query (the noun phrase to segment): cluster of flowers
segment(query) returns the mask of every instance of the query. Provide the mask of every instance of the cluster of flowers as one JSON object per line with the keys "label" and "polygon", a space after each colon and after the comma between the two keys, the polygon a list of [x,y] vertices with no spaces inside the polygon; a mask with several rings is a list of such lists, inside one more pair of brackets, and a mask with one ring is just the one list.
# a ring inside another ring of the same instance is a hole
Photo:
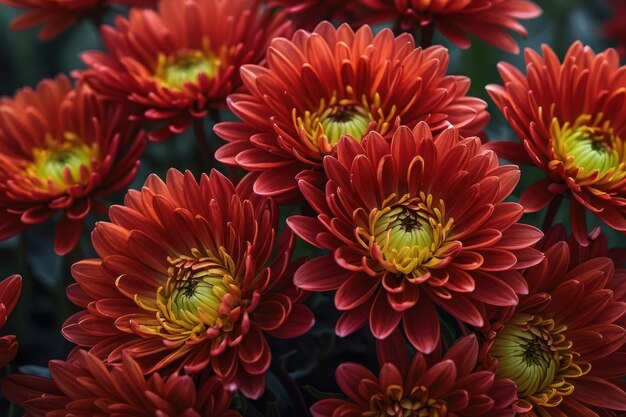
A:
{"label": "cluster of flowers", "polygon": [[[58,222],[54,251],[63,256],[78,243],[87,213],[106,211],[99,198],[129,186],[147,142],[169,139],[226,105],[241,120],[218,123],[214,131],[226,141],[214,155],[220,162],[249,171],[239,182],[214,170],[197,180],[191,173],[170,170],[165,180],[150,175],[141,190],[128,190],[124,203],[108,209],[109,221],[96,224],[91,240],[99,258],[75,262],[67,295],[82,310],[64,323],[63,335],[77,346],[65,361],[50,362],[51,380],[29,375],[11,375],[4,380],[3,393],[30,417],[93,416],[197,417],[240,416],[230,408],[234,392],[259,399],[273,358],[265,335],[289,339],[306,333],[314,324],[314,314],[305,303],[310,292],[335,291],[335,307],[343,313],[334,328],[343,337],[367,326],[377,341],[379,374],[353,362],[338,367],[335,378],[345,397],[319,400],[309,410],[315,417],[442,416],[610,417],[626,410],[626,395],[620,378],[626,375],[626,276],[624,251],[610,250],[598,228],[588,234],[585,218],[590,211],[608,227],[626,233],[626,69],[613,49],[598,54],[576,41],[561,62],[549,47],[525,53],[526,73],[504,62],[499,68],[503,83],[486,89],[522,141],[486,142],[483,131],[490,118],[483,100],[467,96],[470,79],[447,74],[449,54],[442,46],[428,46],[435,28],[457,45],[469,47],[468,32],[510,53],[519,48],[507,30],[526,34],[518,20],[538,16],[541,9],[527,0],[381,0],[345,1],[164,0],[123,2],[136,7],[101,31],[107,51],[83,53],[86,69],[74,72],[76,87],[63,75],[0,100],[0,240],[15,236],[30,226],[55,218]],[[113,1],[0,0],[29,10],[13,26],[21,28],[46,21],[42,36],[51,37],[81,16],[91,16]],[[521,175],[517,165],[500,165],[498,157],[543,169],[544,177],[524,191],[519,204],[509,199]],[[16,275],[0,283],[0,325],[5,322],[19,295],[20,279]],[[569,199],[572,237],[549,219],[564,197]],[[549,207],[545,231],[518,222],[524,213]],[[292,259],[297,237],[326,253],[313,259]],[[279,235],[279,205],[303,203],[308,209],[290,217]],[[0,359],[5,365],[17,352],[14,336],[0,338]],[[454,342],[439,334],[444,320],[465,336]],[[374,35],[368,24],[394,20],[396,33],[387,28]],[[338,27],[321,19],[350,21]]]}

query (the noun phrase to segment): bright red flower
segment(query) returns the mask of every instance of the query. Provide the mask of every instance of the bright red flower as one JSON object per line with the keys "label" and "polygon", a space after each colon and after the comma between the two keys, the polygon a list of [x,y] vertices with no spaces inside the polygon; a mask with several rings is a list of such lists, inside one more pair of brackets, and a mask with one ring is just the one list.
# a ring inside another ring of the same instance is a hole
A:
{"label": "bright red flower", "polygon": [[419,352],[410,360],[405,343],[398,331],[392,336],[383,342],[384,347],[379,346],[378,353],[381,369],[378,377],[362,366],[354,363],[341,364],[336,372],[336,379],[339,386],[350,400],[324,399],[314,404],[311,410],[314,417],[443,417],[447,416],[462,417],[478,416],[501,417],[514,417],[511,406],[516,397],[514,384],[507,380],[494,380],[494,375],[492,371],[476,370],[479,348],[476,337],[468,336],[456,342],[441,360],[436,363]]}
{"label": "bright red flower", "polygon": [[131,9],[129,19],[118,16],[115,27],[106,26],[102,27],[102,36],[108,52],[95,51],[84,53],[82,58],[89,68],[79,74],[99,93],[113,100],[139,104],[143,120],[161,127],[151,132],[151,140],[162,140],[185,131],[194,119],[204,117],[210,109],[225,107],[225,97],[241,85],[239,67],[244,64],[259,63],[264,59],[271,38],[291,35],[290,25],[282,14],[273,12],[256,0],[169,0],[160,2],[158,12],[147,9]]}
{"label": "bright red flower", "polygon": [[251,181],[242,181],[236,189],[225,177],[214,171],[197,183],[192,174],[170,170],[166,182],[153,175],[149,177],[141,191],[129,191],[124,206],[112,206],[109,212],[112,223],[98,223],[91,237],[100,259],[82,260],[73,266],[72,272],[77,283],[68,288],[68,295],[73,302],[87,309],[69,318],[62,330],[68,339],[108,362],[120,362],[123,352],[135,358],[146,373],[158,371],[167,373],[182,368],[193,375],[208,368],[226,380],[233,380],[248,397],[258,397],[264,392],[266,371],[270,365],[271,355],[264,333],[281,338],[289,338],[303,334],[314,324],[312,313],[302,302],[305,294],[293,285],[293,273],[305,260],[290,261],[296,239],[288,230],[277,240],[278,211],[273,200],[253,194]]}
{"label": "bright red flower", "polygon": [[83,17],[97,17],[103,14],[106,10],[107,5],[114,4],[121,4],[136,7],[146,7],[153,6],[156,0],[0,0],[0,3],[14,8],[26,10],[24,14],[20,15],[11,22],[11,30],[18,31],[25,30],[40,25],[44,25],[39,34],[40,39],[49,40],[55,37],[70,27]]}
{"label": "bright red flower", "polygon": [[542,259],[541,253],[531,247],[543,234],[534,227],[516,223],[524,211],[518,203],[502,202],[512,191],[519,179],[519,170],[513,165],[499,166],[495,153],[482,150],[479,138],[462,139],[456,129],[447,129],[434,139],[427,124],[421,122],[412,132],[406,127],[400,127],[389,142],[376,132],[369,134],[361,144],[347,136],[339,142],[337,156],[325,157],[324,167],[328,177],[325,193],[303,181],[300,182],[301,191],[312,208],[319,213],[316,219],[294,215],[286,222],[300,237],[311,244],[333,252],[308,262],[297,271],[294,282],[301,288],[314,291],[336,290],[335,305],[344,312],[335,329],[343,337],[368,323],[375,337],[384,339],[402,322],[407,337],[418,350],[427,353],[433,351],[439,339],[439,318],[436,308],[440,308],[459,320],[474,326],[483,326],[485,313],[484,305],[515,306],[519,295],[526,292],[526,285],[518,270],[535,264]]}
{"label": "bright red flower", "polygon": [[55,79],[42,81],[35,90],[25,88],[17,92],[14,97],[0,99],[0,241],[14,236],[30,226],[46,221],[59,211],[63,213],[56,232],[55,251],[60,255],[67,253],[75,246],[81,235],[85,217],[93,210],[103,210],[103,205],[97,200],[127,185],[136,174],[145,144],[143,134],[137,135],[135,126],[128,122],[123,107],[106,105],[85,85],[73,90],[66,76],[60,76]]}
{"label": "bright red flower", "polygon": [[222,162],[258,172],[255,187],[257,193],[279,197],[283,203],[302,199],[297,187],[297,179],[305,179],[310,182],[322,182],[323,176],[322,161],[325,155],[334,155],[336,145],[342,135],[349,134],[359,141],[368,131],[376,131],[389,138],[399,122],[412,127],[422,120],[428,122],[434,131],[438,132],[452,125],[458,127],[463,134],[479,134],[490,119],[482,100],[466,96],[470,83],[467,77],[446,75],[449,57],[446,49],[439,46],[416,50],[412,35],[404,34],[396,38],[388,28],[375,36],[367,25],[355,32],[345,24],[336,29],[329,22],[322,22],[313,33],[298,31],[290,41],[280,38],[273,41],[267,56],[267,66],[249,65],[242,67],[242,76],[247,92],[229,95],[228,101],[230,108],[243,122],[226,122],[216,125],[215,132],[229,142],[216,152],[216,158]]}
{"label": "bright red flower", "polygon": [[545,170],[546,177],[529,187],[520,198],[527,212],[534,212],[543,208],[558,195],[565,194],[570,196],[570,222],[573,234],[582,246],[587,243],[586,210],[590,211],[612,228],[626,232],[626,121],[621,110],[626,107],[626,67],[620,67],[618,54],[614,49],[609,49],[597,55],[588,47],[577,41],[571,46],[562,64],[548,45],[542,46],[543,57],[531,50],[526,50],[527,75],[524,75],[510,64],[500,62],[499,69],[505,85],[488,85],[487,90],[523,142],[494,142],[489,145],[501,156],[519,164],[533,164]]}
{"label": "bright red flower", "polygon": [[12,402],[24,408],[26,412],[25,417],[123,417],[242,417],[236,411],[228,410],[233,395],[225,389],[221,380],[215,376],[205,378],[198,388],[190,376],[173,374],[166,378],[156,373],[146,379],[137,363],[128,356],[124,356],[121,364],[117,366],[107,366],[94,356],[83,351],[79,351],[75,360],[65,361],[53,360],[49,364],[52,379],[26,375],[11,375],[3,381],[2,388],[4,395]]}
{"label": "bright red flower", "polygon": [[611,288],[615,285],[614,265],[611,259],[602,257],[572,262],[579,254],[571,253],[567,243],[560,241],[545,251],[545,260],[536,266],[529,268],[524,274],[529,287],[529,295],[521,296],[519,306],[500,310],[492,316],[486,351],[496,367],[495,372],[498,377],[512,379],[517,385],[519,400],[513,409],[522,417],[582,417],[615,415],[611,410],[626,411],[626,393],[611,381],[626,376],[626,365],[624,347],[626,336],[623,317],[626,310],[626,303],[617,299]]}
{"label": "bright red flower", "polygon": [[612,8],[612,14],[611,19],[605,22],[603,27],[605,35],[616,42],[617,46],[616,48],[622,57],[622,58],[626,58],[626,25],[624,25],[624,21],[626,21],[626,0],[610,0]]}
{"label": "bright red flower", "polygon": [[[0,329],[6,324],[8,317],[17,303],[21,292],[22,284],[21,276],[17,275],[13,275],[0,282]],[[18,344],[14,335],[7,335],[0,337],[0,369],[5,366],[16,356],[18,349]]]}
{"label": "bright red flower", "polygon": [[469,33],[507,52],[518,53],[520,48],[514,38],[506,32],[509,30],[527,37],[527,31],[517,20],[535,18],[541,14],[542,10],[534,2],[526,0],[361,0],[365,5],[371,8],[369,21],[383,21],[387,19],[396,19],[400,28],[407,31],[411,31],[417,28],[433,25],[441,31],[443,35],[461,48],[468,48],[470,44]]}

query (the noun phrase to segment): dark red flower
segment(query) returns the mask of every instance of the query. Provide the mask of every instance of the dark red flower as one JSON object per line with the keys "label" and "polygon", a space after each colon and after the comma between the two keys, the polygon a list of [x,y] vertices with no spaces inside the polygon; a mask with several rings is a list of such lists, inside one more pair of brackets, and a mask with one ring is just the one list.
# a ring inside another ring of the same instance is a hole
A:
{"label": "dark red flower", "polygon": [[479,348],[475,335],[468,336],[456,342],[440,361],[436,362],[418,352],[411,360],[405,344],[399,332],[395,332],[391,337],[384,341],[378,352],[381,369],[378,377],[362,366],[354,363],[343,364],[336,370],[336,379],[339,386],[350,399],[324,399],[314,404],[311,410],[314,417],[468,417],[472,416],[513,417],[511,405],[516,398],[514,383],[507,380],[496,380],[492,371],[476,370]]}
{"label": "dark red flower", "polygon": [[539,16],[542,11],[534,2],[526,0],[377,0],[362,0],[363,5],[371,8],[369,21],[383,21],[387,19],[397,20],[400,28],[408,31],[433,25],[442,32],[444,36],[462,48],[467,48],[471,45],[468,34],[473,35],[499,48],[512,53],[519,53],[519,48],[516,41],[507,31],[512,31],[527,37],[527,30],[517,21],[521,19],[530,19]]}
{"label": "dark red flower", "polygon": [[149,177],[141,191],[129,191],[124,206],[112,206],[109,212],[111,223],[98,222],[91,239],[100,258],[81,261],[73,265],[72,272],[77,283],[68,288],[68,295],[73,302],[87,309],[69,318],[62,329],[68,339],[110,363],[120,362],[124,353],[134,357],[146,373],[158,371],[164,375],[182,367],[191,375],[209,369],[228,381],[233,380],[246,396],[259,397],[265,389],[265,373],[270,364],[271,354],[264,333],[283,338],[295,337],[306,332],[315,322],[311,312],[302,302],[305,294],[293,285],[293,273],[305,260],[290,262],[295,240],[289,229],[277,239],[278,211],[273,200],[253,194],[251,182],[244,180],[236,188],[216,170],[196,181],[191,174],[170,170],[166,182],[153,175]]}
{"label": "dark red flower", "polygon": [[326,20],[331,21],[349,22],[353,21],[355,12],[363,7],[358,1],[350,0],[270,0],[270,6],[279,6],[283,8],[291,21],[294,22],[296,28],[300,28],[312,31],[319,22]]}
{"label": "dark red flower", "polygon": [[151,132],[151,140],[161,140],[185,131],[194,119],[204,117],[210,109],[225,107],[225,97],[241,85],[239,70],[240,65],[262,62],[271,38],[291,35],[290,25],[281,13],[274,13],[257,0],[170,0],[160,2],[158,12],[147,9],[131,9],[129,19],[119,16],[114,27],[104,26],[101,33],[108,52],[94,51],[85,53],[81,56],[89,68],[78,75],[100,94],[119,102],[131,102],[140,106],[142,120],[161,127]]}
{"label": "dark red flower", "polygon": [[[6,324],[8,317],[17,303],[21,292],[22,284],[21,276],[17,275],[13,275],[0,282],[0,329]],[[18,349],[18,344],[14,335],[7,335],[0,337],[0,368],[6,366],[16,356]]]}
{"label": "dark red flower", "polygon": [[470,83],[467,77],[446,75],[449,57],[446,49],[436,46],[423,50],[415,47],[413,37],[407,33],[395,38],[388,28],[374,36],[370,27],[365,26],[354,32],[347,24],[335,29],[329,22],[322,22],[313,33],[298,31],[290,41],[282,38],[273,40],[267,56],[267,66],[249,65],[242,67],[243,83],[248,91],[230,95],[228,101],[230,108],[244,122],[226,122],[216,125],[215,132],[229,142],[216,152],[216,158],[224,163],[257,172],[255,191],[263,195],[275,196],[282,202],[293,202],[302,199],[297,187],[297,178],[316,183],[323,180],[322,161],[325,155],[334,155],[336,145],[342,135],[349,134],[359,141],[368,131],[377,131],[388,139],[399,122],[413,128],[419,121],[426,121],[436,133],[452,125],[469,135],[481,133],[489,118],[482,100],[466,96]]}
{"label": "dark red flower", "polygon": [[611,39],[617,43],[616,49],[617,49],[622,58],[626,58],[626,25],[623,24],[626,20],[626,0],[608,0],[612,8],[612,13],[611,18],[604,23],[603,29],[606,37]]}
{"label": "dark red flower", "polygon": [[166,378],[156,373],[146,379],[137,363],[126,354],[123,358],[122,363],[116,366],[107,366],[94,356],[84,351],[79,351],[74,360],[66,361],[54,360],[49,363],[52,379],[26,375],[11,375],[4,380],[2,386],[3,394],[12,402],[24,408],[26,412],[25,417],[198,417],[242,417],[236,411],[228,410],[233,394],[226,390],[221,380],[215,376],[206,377],[198,387],[192,378],[186,375],[173,374]]}
{"label": "dark red flower", "polygon": [[[492,315],[487,336],[486,352],[494,362],[496,376],[511,379],[517,384],[519,400],[514,409],[521,417],[583,417],[616,415],[611,410],[626,411],[626,393],[613,382],[626,375],[624,314],[626,310],[626,300],[617,298],[613,290],[617,284],[612,260],[604,257],[591,258],[572,251],[566,242],[560,241],[545,250],[545,260],[523,273],[530,289],[528,295],[520,296],[520,303],[515,307],[501,309]],[[622,274],[620,286],[623,290],[624,283]]]}
{"label": "dark red flower", "polygon": [[14,236],[30,226],[46,221],[58,212],[62,212],[55,239],[55,252],[60,255],[68,253],[77,243],[81,235],[85,217],[93,210],[103,211],[103,205],[97,200],[127,185],[135,176],[146,141],[143,134],[137,135],[135,126],[128,122],[123,107],[106,105],[85,85],[73,90],[66,76],[60,76],[55,79],[41,81],[36,89],[25,88],[17,92],[14,97],[0,99],[0,241]]}
{"label": "dark red flower", "polygon": [[545,171],[546,177],[529,187],[522,196],[520,201],[527,212],[534,212],[543,208],[557,196],[564,194],[570,197],[570,223],[574,236],[582,246],[587,242],[586,210],[590,211],[612,228],[626,232],[626,122],[621,109],[626,108],[626,67],[620,67],[619,56],[615,50],[609,49],[597,55],[588,47],[577,41],[571,46],[561,64],[549,45],[542,46],[543,57],[531,50],[526,50],[526,76],[508,63],[499,63],[499,70],[505,86],[489,85],[486,89],[509,122],[522,142],[493,142],[489,145],[501,156],[518,164],[534,164]]}
{"label": "dark red flower", "polygon": [[325,193],[303,181],[300,182],[301,191],[312,208],[319,213],[316,219],[303,216],[292,216],[286,222],[305,242],[333,252],[308,262],[297,271],[294,281],[301,288],[314,291],[336,290],[335,305],[344,312],[336,327],[338,335],[347,335],[368,323],[375,337],[384,339],[402,322],[407,337],[419,351],[431,353],[439,341],[439,317],[436,308],[440,308],[459,320],[474,326],[483,326],[485,314],[484,305],[513,306],[518,303],[518,294],[526,293],[526,285],[518,270],[538,263],[542,258],[541,253],[531,247],[543,234],[534,227],[516,223],[524,211],[518,203],[504,202],[520,179],[517,167],[511,165],[499,166],[494,152],[482,150],[479,138],[462,139],[456,129],[447,129],[434,139],[427,123],[421,123],[412,131],[406,127],[400,127],[389,141],[373,131],[361,144],[347,136],[339,142],[337,156],[326,156],[324,166],[328,178]]}

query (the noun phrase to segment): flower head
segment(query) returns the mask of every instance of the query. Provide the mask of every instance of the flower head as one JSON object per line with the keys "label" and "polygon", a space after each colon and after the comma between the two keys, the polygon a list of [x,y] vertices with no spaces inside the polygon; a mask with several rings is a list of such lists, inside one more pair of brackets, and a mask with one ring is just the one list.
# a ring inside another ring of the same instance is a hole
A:
{"label": "flower head", "polygon": [[191,376],[175,374],[165,378],[156,373],[146,379],[137,363],[128,356],[124,356],[122,363],[117,366],[107,366],[94,356],[84,351],[78,351],[74,358],[68,362],[55,360],[48,363],[52,379],[26,375],[11,375],[3,381],[2,388],[4,395],[12,402],[24,408],[26,412],[25,417],[54,417],[59,416],[86,417],[111,417],[122,416],[145,417],[240,417],[239,413],[228,409],[233,395],[225,389],[221,380],[215,376],[204,378],[197,388]]}
{"label": "flower head", "polygon": [[66,77],[60,76],[55,79],[42,81],[35,90],[25,88],[17,92],[14,97],[0,99],[0,239],[4,240],[18,234],[31,225],[40,223],[50,218],[57,212],[62,212],[55,239],[55,252],[65,254],[75,246],[81,235],[85,217],[93,210],[103,210],[98,199],[126,186],[136,174],[140,156],[145,146],[143,135],[137,135],[135,127],[127,121],[123,107],[105,105],[86,85],[73,89]]}
{"label": "flower head", "polygon": [[469,33],[507,52],[518,53],[519,49],[517,42],[507,31],[508,30],[527,37],[527,31],[517,20],[535,18],[541,14],[541,9],[534,2],[525,0],[373,0],[362,0],[364,4],[371,8],[369,21],[378,21],[395,18],[402,29],[409,31],[422,27],[433,25],[441,31],[444,36],[462,48],[468,48],[470,44]]}
{"label": "flower head", "polygon": [[[8,318],[16,304],[19,298],[22,286],[21,276],[17,275],[13,275],[5,279],[0,282],[0,329],[4,326]],[[4,367],[14,358],[17,353],[18,348],[18,344],[14,335],[0,336],[0,368]]]}
{"label": "flower head", "polygon": [[260,194],[276,196],[283,201],[301,200],[295,177],[317,183],[323,179],[322,161],[325,155],[333,155],[341,135],[349,134],[359,141],[371,130],[389,138],[399,122],[412,127],[421,121],[427,121],[436,133],[451,125],[459,128],[463,134],[479,134],[489,119],[483,100],[466,97],[470,81],[465,77],[447,75],[448,51],[438,46],[423,50],[415,47],[412,36],[405,34],[395,38],[388,28],[375,36],[367,25],[354,32],[347,24],[335,29],[329,22],[323,22],[312,32],[298,31],[291,40],[274,39],[268,52],[267,66],[249,65],[242,67],[242,76],[247,92],[232,94],[228,100],[230,108],[244,122],[227,122],[216,125],[215,132],[229,142],[216,152],[216,158],[226,164],[237,165],[249,171],[258,171],[254,190]]}
{"label": "flower head", "polygon": [[170,0],[160,2],[158,11],[146,9],[132,9],[128,19],[118,16],[115,27],[104,26],[101,33],[108,52],[86,52],[81,56],[89,68],[79,75],[99,93],[113,100],[138,104],[141,118],[158,126],[151,134],[152,139],[161,140],[186,130],[194,118],[203,118],[210,109],[224,107],[226,96],[241,85],[239,67],[244,64],[257,63],[263,60],[270,40],[278,36],[288,36],[291,32],[290,26],[281,13],[275,14],[256,0]]}
{"label": "flower head", "polygon": [[545,260],[525,271],[524,275],[529,287],[528,295],[520,296],[519,306],[499,310],[491,317],[486,348],[490,360],[494,360],[496,377],[511,379],[516,383],[519,399],[513,410],[526,417],[583,417],[606,414],[609,410],[626,411],[626,393],[610,381],[626,375],[623,348],[626,336],[622,318],[626,310],[626,303],[617,299],[611,288],[614,284],[614,266],[611,259],[602,257],[582,260],[577,264],[571,262],[577,257],[562,240],[545,250]]}
{"label": "flower head", "polygon": [[70,300],[87,309],[68,319],[63,330],[67,338],[108,362],[119,362],[125,353],[135,358],[146,374],[157,371],[168,373],[181,367],[193,375],[208,367],[225,380],[233,380],[247,396],[258,397],[264,390],[264,375],[270,364],[271,354],[263,333],[283,338],[294,337],[304,333],[313,325],[313,314],[302,303],[305,294],[292,284],[293,273],[304,261],[290,262],[294,246],[294,236],[288,231],[276,238],[278,212],[272,200],[252,194],[250,181],[242,181],[236,189],[225,177],[214,171],[197,183],[191,174],[170,170],[166,183],[155,176],[149,177],[141,191],[130,190],[124,205],[110,208],[111,223],[98,223],[92,235],[93,244],[100,258],[75,263],[72,272],[77,283],[67,289]]}
{"label": "flower head", "polygon": [[589,48],[577,42],[571,46],[562,64],[548,46],[543,46],[543,57],[531,50],[526,50],[527,75],[523,74],[508,63],[500,63],[499,68],[505,86],[489,85],[488,91],[523,143],[511,142],[495,142],[489,145],[503,157],[520,164],[533,164],[545,170],[546,177],[528,188],[520,199],[528,213],[542,209],[557,195],[565,193],[570,196],[570,220],[573,234],[582,245],[587,244],[586,209],[615,229],[626,232],[626,120],[618,110],[626,106],[626,67],[620,67],[618,54],[611,48],[597,55]]}
{"label": "flower head", "polygon": [[626,18],[626,1],[622,0],[608,0],[612,7],[613,12],[610,20],[606,21],[603,28],[606,37],[611,39],[618,44],[616,47],[622,58],[626,57],[626,27],[623,23]]}
{"label": "flower head", "polygon": [[336,379],[339,386],[350,399],[324,399],[314,404],[311,410],[314,417],[443,417],[447,416],[464,417],[477,416],[503,417],[514,415],[508,410],[515,399],[515,385],[509,380],[494,380],[493,371],[476,370],[479,353],[479,346],[475,336],[468,336],[456,342],[440,361],[436,362],[418,352],[411,360],[405,344],[398,331],[391,336],[379,344],[378,354],[381,367],[378,377],[362,366],[354,363],[341,364],[336,372]]}
{"label": "flower head", "polygon": [[436,308],[441,308],[459,320],[474,326],[483,326],[486,305],[512,306],[518,303],[518,294],[527,291],[519,270],[542,260],[541,253],[530,247],[542,237],[541,232],[534,227],[516,223],[524,211],[519,204],[503,201],[512,191],[520,177],[516,166],[499,166],[495,153],[482,150],[479,138],[461,139],[457,130],[447,129],[434,139],[427,123],[421,123],[412,131],[406,127],[400,127],[389,142],[377,133],[370,133],[361,144],[349,137],[340,140],[337,155],[325,157],[324,167],[328,177],[325,193],[301,180],[300,187],[307,201],[319,214],[316,219],[295,215],[288,219],[289,226],[305,241],[333,253],[309,261],[295,274],[295,283],[301,288],[314,291],[336,290],[335,305],[344,312],[336,327],[338,334],[346,335],[368,323],[375,337],[382,339],[389,335],[402,321],[406,336],[417,349],[426,353],[432,352],[439,340],[439,318]]}
{"label": "flower head", "polygon": [[356,10],[362,8],[358,1],[348,0],[271,0],[269,5],[282,7],[296,27],[312,31],[318,23],[325,20],[332,21],[353,21]]}

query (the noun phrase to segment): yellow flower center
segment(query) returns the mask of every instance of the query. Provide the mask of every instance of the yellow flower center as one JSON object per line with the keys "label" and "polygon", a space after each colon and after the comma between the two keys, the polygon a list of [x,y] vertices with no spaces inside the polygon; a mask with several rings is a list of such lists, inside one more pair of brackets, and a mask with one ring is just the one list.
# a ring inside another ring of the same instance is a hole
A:
{"label": "yellow flower center", "polygon": [[583,115],[577,118],[573,124],[567,123],[561,124],[554,118],[551,127],[555,157],[564,163],[566,169],[576,177],[589,177],[595,175],[612,182],[616,182],[626,177],[626,148],[623,140],[616,134],[609,121],[602,121],[604,115],[600,114],[593,119],[591,115]]}
{"label": "yellow flower center", "polygon": [[364,95],[360,100],[355,94],[351,87],[346,87],[345,97],[341,98],[335,91],[329,99],[321,99],[318,106],[315,110],[307,110],[302,113],[293,108],[292,114],[294,126],[298,130],[305,141],[304,145],[309,147],[313,151],[323,154],[330,154],[343,135],[350,135],[359,141],[363,138],[371,122],[377,122],[376,130],[383,135],[390,129],[390,122],[395,114],[395,106],[386,114],[381,107],[381,99],[377,92],[370,101]]}
{"label": "yellow flower center", "polygon": [[588,362],[577,362],[578,354],[572,351],[572,342],[567,339],[564,333],[568,328],[564,325],[557,325],[553,319],[544,319],[538,315],[518,314],[511,319],[495,338],[491,351],[492,356],[498,359],[498,367],[495,375],[499,378],[509,378],[516,383],[520,402],[530,407],[537,405],[545,407],[554,407],[559,405],[565,396],[571,395],[575,388],[570,379],[579,377],[587,373],[592,368]]}
{"label": "yellow flower center", "polygon": [[405,396],[403,387],[395,385],[387,387],[386,395],[380,394],[374,395],[370,400],[370,410],[362,413],[362,417],[445,417],[448,415],[446,401],[430,398],[428,388],[421,386],[412,389],[409,395]]}
{"label": "yellow flower center", "polygon": [[215,76],[220,64],[220,60],[209,51],[202,51],[196,50],[170,56],[159,55],[155,76],[163,86],[175,90],[182,90],[185,83],[194,83],[198,81],[200,75],[203,74],[209,79]]}
{"label": "yellow flower center", "polygon": [[197,249],[192,249],[191,255],[168,259],[170,265],[167,280],[163,286],[158,288],[155,299],[151,300],[139,295],[135,295],[135,302],[144,309],[155,313],[156,321],[140,323],[144,332],[151,334],[157,334],[172,342],[183,342],[188,339],[204,339],[208,329],[217,329],[219,333],[230,332],[234,326],[230,314],[241,302],[241,292],[237,279],[230,274],[234,269],[234,262],[223,250],[217,258],[210,253],[203,253]]}
{"label": "yellow flower center", "polygon": [[395,195],[388,198],[382,208],[372,210],[369,217],[369,228],[357,228],[357,235],[361,244],[372,252],[381,251],[384,263],[384,267],[392,272],[418,277],[427,273],[429,268],[436,265],[439,261],[438,255],[447,249],[452,242],[448,242],[453,223],[453,219],[447,219],[445,213],[445,206],[443,201],[435,202],[432,196],[421,193],[419,197],[404,196],[398,201],[391,203],[395,199]]}
{"label": "yellow flower center", "polygon": [[71,186],[75,184],[86,185],[89,180],[89,174],[93,167],[99,160],[99,147],[97,143],[89,144],[84,143],[75,133],[66,132],[61,140],[56,140],[49,134],[45,136],[46,148],[37,148],[33,149],[32,161],[25,165],[25,175],[32,180],[37,188],[47,191],[64,192]]}

